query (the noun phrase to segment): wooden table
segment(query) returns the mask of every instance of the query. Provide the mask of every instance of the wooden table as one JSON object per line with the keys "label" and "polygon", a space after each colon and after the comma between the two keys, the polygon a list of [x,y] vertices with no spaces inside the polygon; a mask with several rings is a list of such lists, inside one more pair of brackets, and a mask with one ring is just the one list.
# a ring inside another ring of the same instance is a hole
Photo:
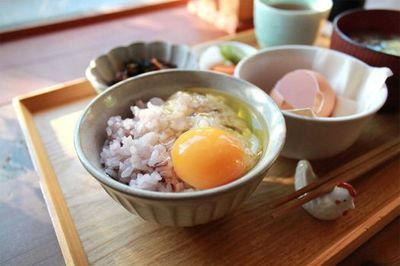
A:
{"label": "wooden table", "polygon": [[[0,43],[0,154],[0,218],[0,265],[60,265],[64,263],[40,189],[37,174],[34,170],[14,112],[10,104],[11,97],[42,87],[82,76],[83,70],[91,57],[117,44],[124,43],[137,39],[164,39],[177,42],[193,44],[219,37],[224,34],[209,25],[187,14],[184,6],[95,25],[26,39],[7,43]],[[341,265],[380,264],[398,265],[400,261],[399,253],[400,243],[400,231],[398,218],[343,261]],[[179,32],[171,30],[181,24],[185,25]],[[161,28],[153,21],[166,21]],[[108,36],[104,36],[105,31]]]}

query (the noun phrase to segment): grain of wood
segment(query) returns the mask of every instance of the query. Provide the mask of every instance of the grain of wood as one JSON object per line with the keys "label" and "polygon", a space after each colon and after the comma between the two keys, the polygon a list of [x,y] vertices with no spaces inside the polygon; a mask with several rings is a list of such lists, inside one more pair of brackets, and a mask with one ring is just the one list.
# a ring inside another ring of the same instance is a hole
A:
{"label": "grain of wood", "polygon": [[372,150],[342,166],[339,167],[325,176],[320,178],[314,182],[278,200],[278,202],[271,205],[274,209],[272,215],[274,218],[283,215],[324,194],[331,192],[339,182],[351,182],[356,179],[359,178],[368,172],[400,154],[400,138],[395,138]]}
{"label": "grain of wood", "polygon": [[[194,265],[239,263],[258,264],[268,261],[272,263],[303,264],[315,262],[332,261],[337,262],[360,244],[356,240],[362,237],[364,241],[374,232],[390,221],[393,215],[398,215],[398,209],[390,207],[382,212],[381,206],[394,199],[400,192],[400,185],[396,177],[399,173],[397,160],[392,160],[384,167],[370,173],[353,184],[360,194],[356,199],[357,209],[348,216],[334,222],[321,222],[313,219],[300,208],[278,219],[271,219],[269,215],[269,203],[284,194],[294,190],[290,184],[281,181],[295,170],[295,161],[280,158],[270,171],[270,176],[279,177],[274,179],[268,178],[259,187],[251,198],[240,208],[225,218],[210,224],[193,228],[167,228],[144,222],[140,218],[130,214],[109,198],[99,185],[82,167],[74,155],[71,132],[64,130],[74,124],[87,99],[34,115],[35,124],[39,126],[40,134],[47,139],[44,144],[56,173],[90,263],[97,265],[104,265],[111,263],[126,265],[130,263],[147,264],[154,264],[160,261],[173,265],[181,263]],[[339,165],[333,160],[329,166],[332,170]],[[365,141],[374,136],[364,134],[361,138]],[[356,153],[361,150],[350,150],[349,153]],[[374,230],[368,230],[372,225],[377,226]],[[388,220],[375,218],[386,216]],[[370,126],[366,131],[372,131]],[[305,253],[314,255],[304,256]]]}
{"label": "grain of wood", "polygon": [[14,102],[14,106],[22,128],[28,130],[23,133],[27,135],[27,143],[30,151],[35,151],[31,153],[36,168],[39,173],[41,180],[41,186],[46,203],[49,208],[51,218],[52,217],[57,237],[59,241],[60,247],[67,265],[87,265],[87,258],[83,251],[80,240],[71,217],[64,198],[64,194],[62,193],[53,169],[50,162],[48,160],[47,153],[42,143],[42,141],[36,129],[30,110],[20,101],[17,98]]}
{"label": "grain of wood", "polygon": [[132,16],[158,10],[179,6],[186,4],[187,0],[165,0],[160,3],[153,3],[136,6],[131,8],[127,7],[112,10],[112,11],[103,10],[101,13],[93,15],[82,16],[70,19],[65,19],[59,22],[29,25],[22,28],[0,31],[0,41],[5,42],[37,35],[60,31],[63,30],[76,27],[80,27],[94,23],[105,22],[105,21],[119,19],[123,17]]}
{"label": "grain of wood", "polygon": [[395,266],[400,265],[400,217],[397,217],[395,220],[385,227],[385,229],[375,235],[354,252],[345,259],[338,264],[339,266],[358,265],[380,265]]}
{"label": "grain of wood", "polygon": [[191,45],[217,38],[226,34],[198,18],[188,13],[184,5],[150,12],[80,27],[8,42],[0,42],[0,78],[1,82],[0,105],[9,102],[14,97],[33,90],[80,78],[84,75],[85,68],[89,65],[90,60],[116,46],[128,44],[135,41],[145,41],[162,40]]}

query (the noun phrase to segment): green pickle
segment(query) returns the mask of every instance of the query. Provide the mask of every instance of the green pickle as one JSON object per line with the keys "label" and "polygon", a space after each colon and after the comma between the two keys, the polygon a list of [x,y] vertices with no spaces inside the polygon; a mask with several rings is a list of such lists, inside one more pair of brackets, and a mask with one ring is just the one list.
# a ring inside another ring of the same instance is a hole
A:
{"label": "green pickle", "polygon": [[245,53],[240,48],[230,45],[221,45],[219,46],[221,54],[226,60],[227,60],[231,62],[235,65],[244,57],[245,57]]}

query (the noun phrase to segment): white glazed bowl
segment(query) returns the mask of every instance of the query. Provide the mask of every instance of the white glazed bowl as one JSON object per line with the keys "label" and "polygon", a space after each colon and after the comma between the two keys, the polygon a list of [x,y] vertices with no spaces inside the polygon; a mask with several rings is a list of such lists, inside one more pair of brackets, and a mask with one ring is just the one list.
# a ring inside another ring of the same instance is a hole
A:
{"label": "white glazed bowl", "polygon": [[364,77],[372,69],[367,64],[353,57],[343,53],[313,46],[297,45],[287,45],[262,50],[258,53],[245,59],[239,63],[235,71],[235,76],[250,82],[269,93],[279,79],[289,72],[298,69],[312,69],[327,77],[336,94],[350,98],[358,103],[359,109],[356,114],[338,117],[318,118],[314,119],[283,111],[287,128],[287,138],[281,154],[286,157],[297,159],[305,159],[312,160],[332,157],[344,151],[354,143],[361,133],[363,126],[373,114],[381,108],[387,97],[387,90],[386,85],[379,85],[371,92],[360,89],[365,81]]}
{"label": "white glazed bowl", "polygon": [[[228,45],[237,47],[241,49],[246,56],[246,57],[255,54],[258,50],[254,47],[250,45],[241,42],[233,41],[213,41],[215,42],[210,42],[203,44],[198,45],[193,48],[192,50],[198,59],[198,63],[200,62],[202,55],[205,50],[211,46],[218,45]],[[200,70],[209,70],[207,69],[202,67],[201,64],[198,64]]]}
{"label": "white glazed bowl", "polygon": [[[77,126],[74,138],[76,152],[81,162],[91,175],[98,180],[107,193],[117,202],[130,212],[136,213],[146,220],[169,226],[191,226],[207,223],[221,217],[237,207],[248,198],[265,176],[267,171],[278,156],[284,144],[286,128],[282,114],[271,98],[259,88],[245,81],[230,76],[212,72],[200,71],[172,70],[166,70],[141,75],[121,82],[113,86],[108,90],[96,97],[83,112]],[[108,118],[117,115],[124,115],[129,113],[129,107],[138,100],[148,100],[154,96],[166,98],[180,89],[198,87],[212,88],[233,95],[252,107],[257,114],[256,119],[260,122],[264,137],[270,141],[263,145],[263,152],[257,164],[242,177],[232,182],[215,188],[197,191],[173,193],[148,191],[130,187],[115,180],[106,175],[101,165],[99,155],[105,139],[105,129]]]}
{"label": "white glazed bowl", "polygon": [[115,74],[122,69],[127,62],[137,59],[150,59],[154,57],[176,65],[178,69],[189,69],[193,70],[198,69],[197,60],[196,56],[191,51],[189,47],[185,45],[174,44],[167,42],[156,41],[148,43],[142,42],[135,42],[129,45],[116,47],[112,49],[108,52],[92,60],[87,68],[85,73],[86,77],[99,94],[111,86],[107,85],[115,78]]}

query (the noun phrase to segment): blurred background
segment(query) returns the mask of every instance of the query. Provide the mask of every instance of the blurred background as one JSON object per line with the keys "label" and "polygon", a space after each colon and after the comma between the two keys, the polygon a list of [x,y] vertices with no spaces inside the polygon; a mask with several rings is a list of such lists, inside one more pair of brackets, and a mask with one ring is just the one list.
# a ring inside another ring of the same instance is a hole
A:
{"label": "blurred background", "polygon": [[[218,28],[225,30],[227,32],[233,32],[252,27],[253,0],[149,0],[88,0],[84,1],[72,0],[0,0],[0,31],[8,31],[28,27],[76,19],[104,14],[108,14],[134,8],[169,2],[188,2],[188,8],[190,12],[195,14],[203,19],[212,23]],[[351,8],[364,7],[370,9],[377,8],[400,9],[400,0],[333,0],[334,4],[331,19],[337,14],[346,9]]]}
{"label": "blurred background", "polygon": [[0,30],[13,29],[38,24],[49,23],[92,15],[112,12],[126,8],[130,8],[150,4],[165,2],[167,0],[86,0],[84,1],[72,0],[0,0]]}

